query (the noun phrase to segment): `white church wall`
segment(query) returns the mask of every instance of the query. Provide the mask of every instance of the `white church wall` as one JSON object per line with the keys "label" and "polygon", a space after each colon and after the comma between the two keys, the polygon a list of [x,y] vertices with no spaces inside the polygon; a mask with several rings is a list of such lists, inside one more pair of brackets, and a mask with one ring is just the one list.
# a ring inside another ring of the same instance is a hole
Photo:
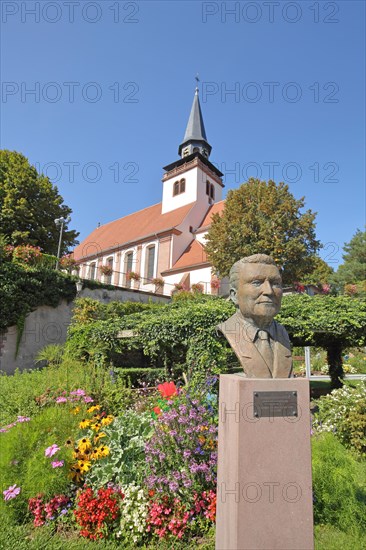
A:
{"label": "white church wall", "polygon": [[[177,175],[172,175],[172,177],[164,181],[163,185],[162,214],[166,213],[196,201],[197,199],[197,168],[195,167]],[[173,196],[174,184],[177,180],[179,182],[183,179],[185,179],[185,192]]]}

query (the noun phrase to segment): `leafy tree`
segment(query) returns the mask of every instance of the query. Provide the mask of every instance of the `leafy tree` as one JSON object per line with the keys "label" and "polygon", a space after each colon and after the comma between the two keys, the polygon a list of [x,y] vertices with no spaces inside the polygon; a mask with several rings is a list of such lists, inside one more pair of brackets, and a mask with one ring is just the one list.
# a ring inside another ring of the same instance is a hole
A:
{"label": "leafy tree", "polygon": [[331,281],[334,271],[323,259],[318,256],[314,256],[312,260],[313,262],[313,270],[310,274],[304,275],[301,279],[301,284],[311,284],[318,285],[327,284]]}
{"label": "leafy tree", "polygon": [[343,249],[345,253],[343,256],[344,263],[340,265],[333,279],[342,291],[344,285],[353,283],[354,284],[365,281],[366,277],[366,231],[361,232],[358,228],[355,234],[349,243],[345,243]]}
{"label": "leafy tree", "polygon": [[312,272],[314,268],[314,255],[320,247],[320,243],[315,237],[315,213],[309,210],[302,214],[300,210],[304,205],[304,198],[296,200],[284,183],[267,182],[252,178],[247,183],[243,184],[236,190],[229,191],[227,197],[223,214],[213,214],[211,227],[208,232],[206,250],[215,269],[223,276],[227,275],[233,263],[242,257],[256,253],[265,253],[271,255],[284,270],[283,277],[285,283],[291,283],[296,280],[301,280],[302,276]]}
{"label": "leafy tree", "polygon": [[[0,224],[2,233],[8,237],[8,242],[13,245],[28,244],[39,246],[44,253],[56,254],[57,250],[60,231],[56,226],[54,220],[60,217],[68,218],[72,211],[69,207],[63,204],[63,198],[59,195],[57,187],[52,184],[48,178],[43,175],[38,174],[36,170],[21,153],[2,150],[0,154]],[[65,224],[63,235],[61,253],[67,252],[68,248],[77,244],[76,238],[79,234],[74,230],[68,230]]]}
{"label": "leafy tree", "polygon": [[328,365],[333,387],[341,387],[340,379],[343,378],[342,355],[345,348],[357,346],[364,346],[366,342],[366,302],[362,300],[345,296],[330,296],[318,295],[313,297],[301,294],[284,296],[281,309],[276,319],[285,326],[289,333],[292,344],[296,346],[314,346],[326,349]]}

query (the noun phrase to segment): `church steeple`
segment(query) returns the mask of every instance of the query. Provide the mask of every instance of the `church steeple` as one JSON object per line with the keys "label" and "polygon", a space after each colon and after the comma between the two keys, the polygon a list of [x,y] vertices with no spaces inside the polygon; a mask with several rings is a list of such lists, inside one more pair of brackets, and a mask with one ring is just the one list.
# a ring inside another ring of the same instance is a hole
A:
{"label": "church steeple", "polygon": [[212,148],[207,139],[202,114],[199,99],[199,91],[197,86],[196,88],[192,106],[183,141],[180,145],[178,151],[179,155],[183,158],[193,153],[198,152],[203,156],[208,159]]}

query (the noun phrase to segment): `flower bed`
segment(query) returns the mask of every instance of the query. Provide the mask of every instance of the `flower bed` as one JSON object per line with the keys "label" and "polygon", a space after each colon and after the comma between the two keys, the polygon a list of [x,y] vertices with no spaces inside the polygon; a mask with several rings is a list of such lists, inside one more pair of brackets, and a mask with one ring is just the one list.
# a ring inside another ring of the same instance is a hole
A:
{"label": "flower bed", "polygon": [[[48,368],[42,372],[48,377],[46,392],[37,376],[39,390],[32,402],[22,399],[24,410],[5,422],[0,434],[2,451],[0,460],[3,496],[0,506],[6,524],[19,528],[23,524],[31,526],[34,538],[42,530],[71,539],[79,539],[81,544],[104,544],[108,547],[191,548],[207,538],[212,549],[216,509],[216,479],[218,404],[218,381],[216,376],[184,385],[170,381],[161,384],[154,390],[136,390],[134,399],[125,400],[115,392],[113,411],[108,406],[109,400],[103,401],[102,380],[99,371],[96,381],[92,372],[87,376],[90,365],[86,365],[78,380],[68,374],[65,384],[68,390],[52,386],[52,379],[62,366],[56,369]],[[364,451],[365,388],[360,384],[355,388],[344,388],[319,401],[319,411],[314,427],[313,448],[315,460],[315,518],[322,524],[330,523],[335,528],[357,532],[356,522],[364,529],[364,490],[361,483],[365,473]],[[343,473],[337,482],[337,472],[332,470],[334,460]],[[352,475],[346,481],[344,474],[349,466]],[[29,386],[30,375],[24,374],[24,381]],[[333,511],[342,505],[342,515]],[[116,381],[109,384],[117,392]],[[83,376],[85,390],[79,381]]]}

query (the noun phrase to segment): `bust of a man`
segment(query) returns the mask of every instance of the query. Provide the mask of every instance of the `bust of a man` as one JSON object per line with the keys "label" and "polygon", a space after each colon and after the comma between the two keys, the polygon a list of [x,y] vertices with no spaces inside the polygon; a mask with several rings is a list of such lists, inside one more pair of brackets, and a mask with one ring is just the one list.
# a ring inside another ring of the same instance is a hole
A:
{"label": "bust of a man", "polygon": [[239,360],[247,377],[264,378],[287,378],[292,376],[292,363],[290,343],[288,335],[284,327],[272,319],[279,312],[282,298],[282,281],[279,269],[271,257],[263,254],[257,254],[240,259],[230,269],[230,297],[237,307],[236,313],[217,327],[223,333]]}

